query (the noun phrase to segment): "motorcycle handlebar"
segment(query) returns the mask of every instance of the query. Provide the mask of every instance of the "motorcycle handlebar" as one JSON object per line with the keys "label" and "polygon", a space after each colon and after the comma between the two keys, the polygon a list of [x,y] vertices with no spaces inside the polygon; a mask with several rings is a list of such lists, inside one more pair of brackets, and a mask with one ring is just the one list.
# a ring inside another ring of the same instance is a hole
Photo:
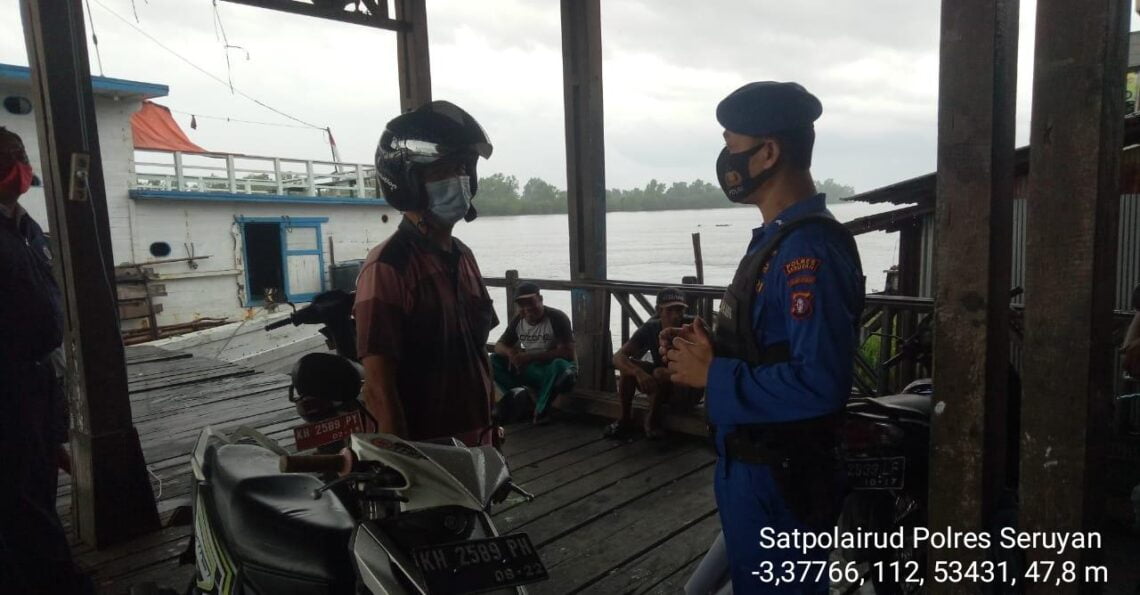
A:
{"label": "motorcycle handlebar", "polygon": [[280,457],[279,468],[282,473],[304,473],[321,472],[345,474],[350,472],[352,465],[351,454],[346,454],[346,450],[336,455],[285,455]]}
{"label": "motorcycle handlebar", "polygon": [[289,325],[294,323],[292,315],[277,321],[273,322],[266,325],[265,330],[269,331]]}

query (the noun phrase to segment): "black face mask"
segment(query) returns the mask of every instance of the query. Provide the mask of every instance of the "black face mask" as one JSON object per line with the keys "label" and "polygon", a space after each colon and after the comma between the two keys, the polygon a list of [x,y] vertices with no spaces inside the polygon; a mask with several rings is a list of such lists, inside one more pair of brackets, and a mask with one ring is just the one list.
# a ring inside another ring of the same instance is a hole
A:
{"label": "black face mask", "polygon": [[764,142],[745,151],[737,153],[730,153],[727,147],[722,150],[716,162],[717,179],[729,200],[736,203],[742,202],[775,174],[779,165],[779,161],[768,169],[761,172],[755,176],[749,177],[748,172],[750,158],[763,147]]}

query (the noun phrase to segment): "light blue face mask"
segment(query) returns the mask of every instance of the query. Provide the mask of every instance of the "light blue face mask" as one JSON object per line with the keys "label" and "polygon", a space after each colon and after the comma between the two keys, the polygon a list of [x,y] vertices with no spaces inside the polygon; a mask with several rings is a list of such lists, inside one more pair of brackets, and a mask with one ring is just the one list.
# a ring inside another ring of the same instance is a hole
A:
{"label": "light blue face mask", "polygon": [[429,198],[429,211],[439,220],[449,225],[453,225],[465,217],[471,205],[472,196],[469,176],[459,176],[423,184]]}

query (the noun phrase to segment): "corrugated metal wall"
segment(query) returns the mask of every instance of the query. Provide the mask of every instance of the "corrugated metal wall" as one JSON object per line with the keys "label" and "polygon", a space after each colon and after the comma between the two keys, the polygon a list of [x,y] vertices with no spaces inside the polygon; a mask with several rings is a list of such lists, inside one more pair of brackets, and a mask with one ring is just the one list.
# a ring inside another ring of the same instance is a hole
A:
{"label": "corrugated metal wall", "polygon": [[[1140,281],[1140,194],[1127,194],[1120,197],[1120,216],[1118,224],[1118,258],[1115,293],[1114,308],[1118,310],[1131,310],[1131,291]],[[1013,251],[1011,275],[1011,287],[1024,286],[1025,272],[1025,253],[1027,200],[1023,198],[1013,200]],[[1021,296],[1014,303],[1022,303]]]}
{"label": "corrugated metal wall", "polygon": [[[1010,288],[1024,287],[1025,271],[1026,219],[1026,200],[1022,197],[1013,201],[1012,259]],[[1024,295],[1019,295],[1012,301],[1017,304],[1024,304]]]}
{"label": "corrugated metal wall", "polygon": [[[1118,310],[1131,310],[1131,296],[1133,288],[1140,283],[1140,193],[1121,195],[1118,235],[1118,258],[1114,307]],[[1027,200],[1023,198],[1013,200],[1013,221],[1012,238],[1013,250],[1011,268],[1011,287],[1024,286]],[[923,218],[921,239],[922,261],[919,296],[924,297],[933,297],[933,272],[934,216],[929,214]],[[1018,304],[1023,303],[1020,296],[1013,301]]]}
{"label": "corrugated metal wall", "polygon": [[1121,208],[1119,224],[1118,280],[1116,298],[1116,310],[1131,310],[1131,296],[1133,288],[1140,283],[1140,194],[1129,194],[1121,197]]}

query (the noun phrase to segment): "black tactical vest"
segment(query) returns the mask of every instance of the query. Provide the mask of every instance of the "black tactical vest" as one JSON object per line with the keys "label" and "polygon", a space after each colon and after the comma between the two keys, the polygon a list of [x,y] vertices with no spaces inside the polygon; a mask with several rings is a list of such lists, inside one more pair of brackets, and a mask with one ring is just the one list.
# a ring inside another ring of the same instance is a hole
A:
{"label": "black tactical vest", "polygon": [[[722,298],[714,326],[714,343],[716,356],[743,360],[752,366],[785,362],[791,358],[789,344],[782,342],[763,348],[757,343],[752,322],[753,307],[766,271],[766,267],[782,241],[793,231],[806,224],[817,223],[841,230],[852,256],[861,275],[862,269],[854,237],[845,226],[827,212],[812,214],[783,223],[773,236],[758,250],[745,256],[739,264],[732,281]],[[857,310],[862,311],[862,303]]]}

